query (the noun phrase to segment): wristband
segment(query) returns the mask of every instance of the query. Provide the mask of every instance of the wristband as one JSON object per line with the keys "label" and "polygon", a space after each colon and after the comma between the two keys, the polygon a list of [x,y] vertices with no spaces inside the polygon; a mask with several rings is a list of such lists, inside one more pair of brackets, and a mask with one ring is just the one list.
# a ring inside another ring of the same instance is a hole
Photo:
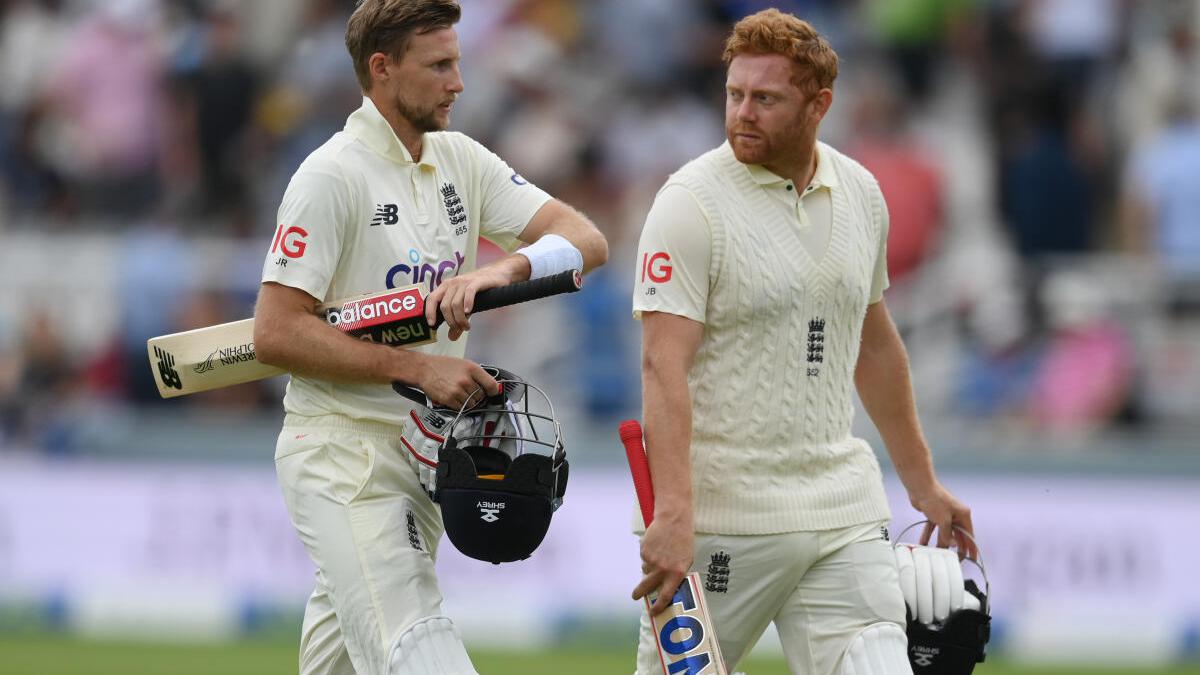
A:
{"label": "wristband", "polygon": [[531,244],[515,252],[523,255],[529,260],[531,268],[530,280],[549,276],[570,270],[582,270],[583,264],[582,253],[567,240],[558,234],[546,234],[541,237]]}

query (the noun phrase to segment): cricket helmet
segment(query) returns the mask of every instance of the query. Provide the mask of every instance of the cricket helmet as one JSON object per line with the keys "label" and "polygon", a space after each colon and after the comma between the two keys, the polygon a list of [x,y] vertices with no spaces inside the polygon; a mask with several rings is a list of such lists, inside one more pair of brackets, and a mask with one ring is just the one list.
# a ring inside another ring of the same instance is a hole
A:
{"label": "cricket helmet", "polygon": [[[926,623],[918,620],[910,607],[907,612],[908,654],[914,675],[971,675],[976,664],[985,661],[986,646],[990,638],[990,586],[981,553],[975,559],[965,558],[978,568],[984,582],[984,590],[981,591],[973,579],[964,580],[964,592],[974,596],[978,603],[979,610],[966,607],[951,611],[945,619],[939,622]],[[903,529],[893,546],[901,546],[900,541],[907,532],[929,521],[919,521]],[[956,525],[954,529],[974,541],[973,536]]]}
{"label": "cricket helmet", "polygon": [[545,538],[553,514],[563,502],[569,471],[561,430],[548,395],[540,388],[501,368],[483,365],[502,387],[500,393],[459,409],[444,433],[445,439],[439,451],[434,500],[440,504],[445,532],[454,546],[466,556],[496,564],[527,559]]}

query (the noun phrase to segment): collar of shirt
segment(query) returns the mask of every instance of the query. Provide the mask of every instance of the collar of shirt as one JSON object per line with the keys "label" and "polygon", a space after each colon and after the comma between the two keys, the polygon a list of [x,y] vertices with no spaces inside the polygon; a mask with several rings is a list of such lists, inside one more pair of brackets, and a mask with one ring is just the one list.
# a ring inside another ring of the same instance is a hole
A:
{"label": "collar of shirt", "polygon": [[[807,189],[800,196],[801,198],[821,188],[831,189],[840,185],[837,176],[832,166],[821,143],[816,143],[817,165],[812,179]],[[794,189],[792,181],[781,177],[760,165],[746,165],[751,176],[756,183],[764,187],[771,187],[790,190]]]}
{"label": "collar of shirt", "polygon": [[422,144],[421,160],[415,163],[408,149],[399,139],[390,125],[369,97],[364,96],[362,106],[350,115],[345,126],[345,131],[360,140],[370,148],[401,165],[424,165],[436,168],[436,157],[429,134],[425,134]]}

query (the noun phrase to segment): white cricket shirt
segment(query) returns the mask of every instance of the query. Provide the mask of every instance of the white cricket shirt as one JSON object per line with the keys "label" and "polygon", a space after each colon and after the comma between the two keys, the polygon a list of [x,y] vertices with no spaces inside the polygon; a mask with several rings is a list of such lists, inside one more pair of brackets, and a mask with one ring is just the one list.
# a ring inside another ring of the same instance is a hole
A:
{"label": "white cricket shirt", "polygon": [[[503,160],[469,137],[457,132],[425,133],[420,160],[416,162],[369,98],[364,97],[363,105],[349,116],[345,128],[307,157],[289,182],[278,213],[278,224],[264,264],[262,280],[299,288],[323,302],[418,283],[426,295],[444,280],[475,268],[478,240],[481,235],[509,252],[519,247],[518,236],[550,196],[518,175]],[[293,374],[283,400],[287,413],[308,416],[338,413],[354,418],[403,424],[410,406],[387,385],[338,383]],[[463,357],[467,335],[451,343],[443,325],[436,343],[417,348],[425,353]]]}

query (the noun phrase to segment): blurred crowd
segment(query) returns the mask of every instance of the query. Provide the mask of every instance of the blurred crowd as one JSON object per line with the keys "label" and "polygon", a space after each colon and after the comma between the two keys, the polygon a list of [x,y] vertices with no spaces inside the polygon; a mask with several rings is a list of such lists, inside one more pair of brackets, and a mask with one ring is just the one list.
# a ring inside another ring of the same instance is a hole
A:
{"label": "blurred crowd", "polygon": [[[1189,428],[1200,402],[1200,0],[604,0],[465,0],[460,34],[466,88],[451,125],[486,144],[532,181],[587,213],[610,238],[611,262],[590,278],[581,298],[512,331],[561,335],[556,348],[531,350],[523,360],[558,372],[571,404],[595,421],[637,412],[639,336],[628,315],[633,253],[646,209],[667,174],[723,140],[723,40],[733,20],[772,5],[806,18],[828,37],[842,59],[833,108],[821,137],[863,163],[879,179],[891,212],[889,306],[907,337],[925,417],[1056,435],[1085,435],[1124,426],[1138,431]],[[342,126],[361,98],[343,42],[351,0],[0,0],[0,238],[51,252],[87,236],[117,304],[111,326],[79,342],[77,318],[12,303],[0,316],[0,441],[71,450],[71,410],[91,402],[152,404],[157,398],[146,363],[146,337],[249,316],[282,189],[303,158]],[[197,397],[184,404],[257,411],[279,405],[277,385],[251,385]],[[33,295],[51,256],[0,273],[8,292]]]}

